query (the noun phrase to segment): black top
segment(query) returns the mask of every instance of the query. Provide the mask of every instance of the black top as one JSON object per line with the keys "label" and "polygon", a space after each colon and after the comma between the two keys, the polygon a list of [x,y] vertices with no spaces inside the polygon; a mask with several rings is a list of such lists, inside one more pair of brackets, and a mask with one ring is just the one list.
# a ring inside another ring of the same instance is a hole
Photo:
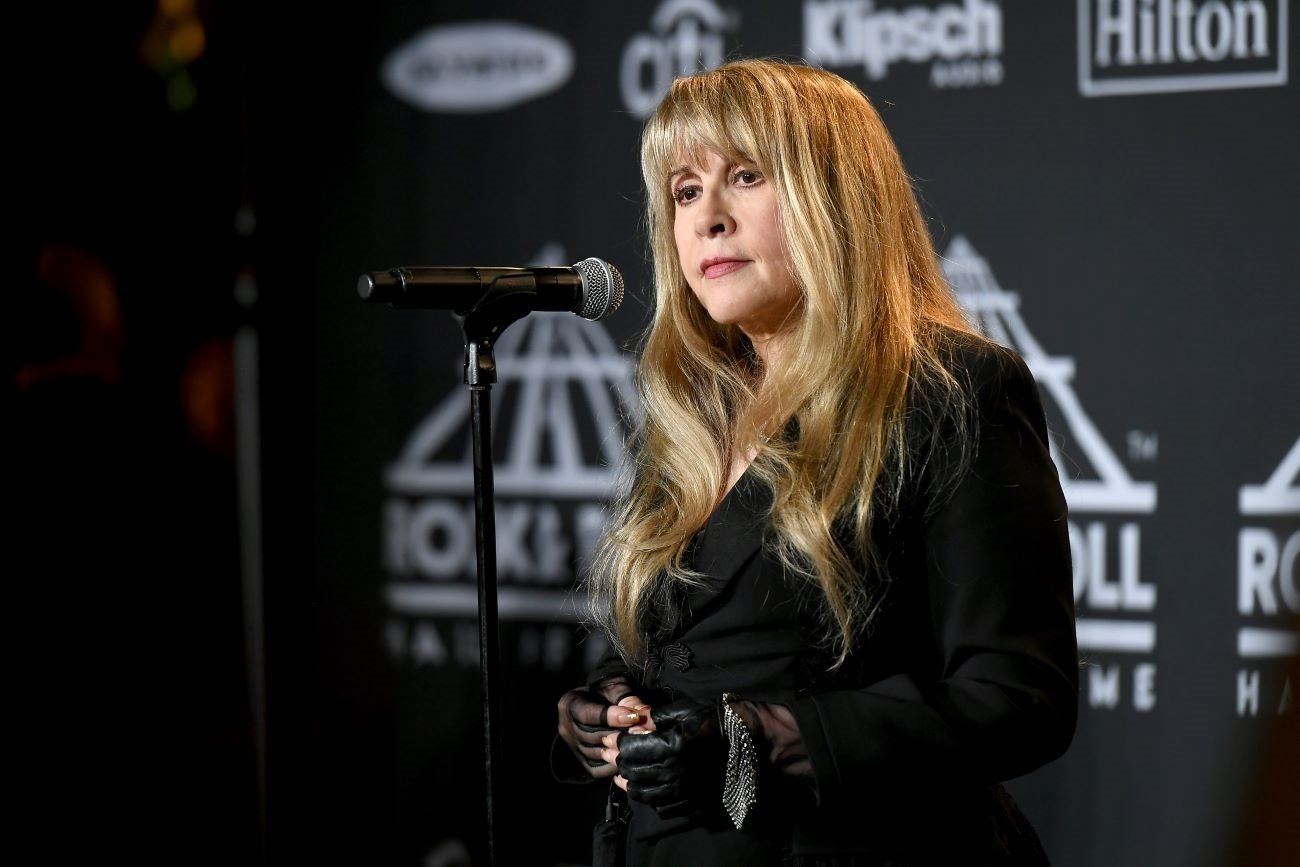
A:
{"label": "black top", "polygon": [[[813,863],[858,864],[1011,863],[1016,839],[1033,835],[997,783],[1022,775],[1061,755],[1070,742],[1076,721],[1078,672],[1066,506],[1048,448],[1044,416],[1034,380],[1019,355],[981,340],[962,338],[952,356],[952,372],[970,385],[979,414],[967,456],[946,431],[921,429],[935,418],[919,394],[911,401],[909,439],[920,443],[937,434],[940,450],[906,481],[900,509],[872,525],[881,571],[871,571],[859,557],[865,580],[884,590],[884,601],[846,663],[831,673],[817,615],[821,592],[786,571],[764,543],[772,497],[760,483],[746,474],[716,509],[693,549],[694,567],[707,577],[704,586],[685,595],[675,630],[656,636],[640,677],[648,692],[713,701],[722,693],[789,706],[797,722],[816,777],[813,785],[770,774],[761,780],[758,806],[737,833],[720,810],[713,822],[662,822],[652,810],[634,803],[628,864]],[[591,675],[592,682],[628,668],[612,658]]]}

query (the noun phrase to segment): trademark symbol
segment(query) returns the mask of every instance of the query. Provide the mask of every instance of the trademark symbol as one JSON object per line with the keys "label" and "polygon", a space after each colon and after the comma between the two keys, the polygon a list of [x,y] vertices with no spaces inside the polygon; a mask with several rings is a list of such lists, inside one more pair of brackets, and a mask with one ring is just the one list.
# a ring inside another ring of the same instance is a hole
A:
{"label": "trademark symbol", "polygon": [[1129,430],[1126,436],[1129,460],[1136,462],[1154,462],[1158,456],[1158,434],[1136,430]]}

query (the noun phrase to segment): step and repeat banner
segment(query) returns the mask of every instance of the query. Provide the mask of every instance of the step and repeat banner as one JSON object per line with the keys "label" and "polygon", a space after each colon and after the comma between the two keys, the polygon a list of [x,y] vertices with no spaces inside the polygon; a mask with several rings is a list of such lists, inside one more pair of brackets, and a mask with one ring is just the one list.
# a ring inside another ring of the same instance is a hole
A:
{"label": "step and repeat banner", "polygon": [[580,628],[575,582],[598,533],[627,430],[640,412],[630,385],[637,337],[646,323],[649,286],[638,163],[638,131],[674,76],[747,55],[801,59],[854,80],[872,99],[899,143],[954,289],[985,332],[1025,356],[1047,404],[1055,457],[1068,499],[1082,669],[1080,729],[1067,756],[1011,786],[1060,866],[1236,864],[1264,814],[1294,800],[1298,767],[1270,776],[1282,727],[1294,724],[1294,660],[1300,645],[1300,90],[1294,78],[1295,8],[1286,0],[801,0],[669,0],[634,3],[402,3],[338,14],[339,47],[319,56],[317,199],[303,213],[316,227],[310,566],[299,605],[311,636],[271,680],[289,694],[304,679],[318,725],[351,713],[347,736],[327,744],[342,769],[303,797],[330,802],[331,835],[363,837],[376,862],[428,865],[483,863],[483,797],[469,408],[459,330],[448,314],[363,305],[352,288],[360,272],[404,265],[561,265],[597,255],[625,273],[629,299],[613,318],[595,324],[567,314],[536,314],[511,327],[499,344],[494,411],[506,788],[495,793],[506,863],[584,864],[607,787],[555,783],[548,766],[557,698],[604,648]]}

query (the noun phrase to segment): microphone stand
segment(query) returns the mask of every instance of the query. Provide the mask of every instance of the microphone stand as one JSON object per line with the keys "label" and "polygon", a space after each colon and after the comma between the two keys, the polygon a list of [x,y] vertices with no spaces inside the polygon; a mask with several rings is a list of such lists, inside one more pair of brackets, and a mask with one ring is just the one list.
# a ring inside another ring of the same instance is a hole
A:
{"label": "microphone stand", "polygon": [[484,738],[486,823],[489,866],[497,863],[495,794],[502,769],[501,735],[498,723],[500,716],[500,699],[496,677],[499,665],[497,573],[490,393],[496,380],[495,341],[504,329],[530,312],[530,293],[534,286],[532,277],[522,275],[497,278],[493,292],[487,294],[470,312],[454,314],[462,329],[465,341],[464,381],[470,391],[473,456],[480,652],[480,684]]}
{"label": "microphone stand", "polygon": [[[464,382],[470,389],[473,454],[480,651],[480,677],[485,756],[485,793],[488,864],[497,864],[495,792],[501,771],[500,701],[496,678],[499,661],[496,550],[490,406],[490,390],[496,379],[494,344],[504,328],[536,309],[568,309],[584,318],[599,319],[617,309],[623,298],[623,278],[613,266],[594,258],[577,263],[573,269],[541,269],[545,272],[577,270],[581,275],[582,292],[569,298],[561,290],[572,288],[553,273],[537,274],[528,269],[433,269],[423,282],[459,291],[468,280],[481,291],[466,310],[456,306],[453,313],[465,336]],[[362,300],[387,302],[395,306],[441,306],[446,300],[463,301],[464,293],[445,295],[433,304],[422,303],[421,292],[410,293],[410,275],[405,268],[362,275],[357,286]],[[491,288],[481,292],[488,279]]]}

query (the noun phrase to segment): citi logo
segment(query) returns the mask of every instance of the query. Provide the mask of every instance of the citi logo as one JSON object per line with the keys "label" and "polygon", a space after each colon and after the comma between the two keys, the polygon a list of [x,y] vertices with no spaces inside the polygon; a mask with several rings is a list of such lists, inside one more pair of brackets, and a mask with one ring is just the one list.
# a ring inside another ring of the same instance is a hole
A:
{"label": "citi logo", "polygon": [[636,118],[642,121],[651,114],[675,77],[713,68],[721,64],[725,55],[724,33],[738,27],[739,15],[733,10],[724,11],[711,0],[667,0],[659,5],[651,19],[651,32],[635,34],[624,49],[620,67],[620,89],[625,109]]}
{"label": "citi logo", "polygon": [[381,80],[396,97],[424,111],[447,113],[480,113],[505,109],[552,92],[570,80],[574,67],[573,52],[568,43],[557,35],[517,23],[502,21],[479,21],[445,25],[425,30],[394,50],[382,64]]}
{"label": "citi logo", "polygon": [[905,6],[878,8],[874,0],[806,0],[804,7],[804,57],[808,62],[826,67],[840,67],[861,64],[869,80],[882,80],[895,63],[931,63],[930,82],[933,87],[957,87],[1000,84],[1004,75],[1000,58],[1003,41],[1002,11],[1000,5],[990,0],[975,0],[932,6],[914,3]]}
{"label": "citi logo", "polygon": [[1100,0],[1078,0],[1079,57],[1079,88],[1083,96],[1097,96],[1279,86],[1287,83],[1287,0]]}

